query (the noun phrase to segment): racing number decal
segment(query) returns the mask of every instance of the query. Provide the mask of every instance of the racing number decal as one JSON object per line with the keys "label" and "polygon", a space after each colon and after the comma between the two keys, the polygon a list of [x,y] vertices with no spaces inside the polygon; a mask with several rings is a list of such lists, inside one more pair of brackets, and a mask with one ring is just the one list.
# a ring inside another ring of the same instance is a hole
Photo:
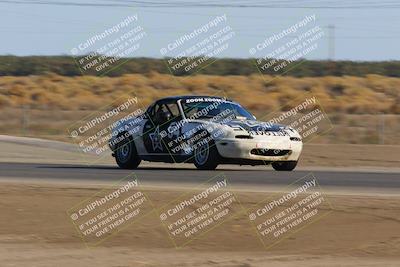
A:
{"label": "racing number decal", "polygon": [[172,143],[170,142],[175,142],[177,137],[179,136],[181,131],[179,127],[175,127],[178,123],[173,120],[172,122],[168,122],[162,125],[157,125],[155,128],[150,121],[147,121],[144,127],[145,134],[143,136],[143,141],[146,149],[148,153],[163,153],[167,154],[172,153],[170,148],[169,150],[166,145]]}
{"label": "racing number decal", "polygon": [[162,153],[164,152],[164,148],[162,142],[160,134],[160,127],[158,124],[155,128],[153,124],[149,119],[145,124],[143,129],[144,133],[143,134],[143,142],[147,152],[150,153]]}
{"label": "racing number decal", "polygon": [[152,147],[152,151],[155,152],[158,150],[163,151],[162,141],[161,140],[161,136],[159,132],[159,126],[157,126],[154,132],[150,133],[149,136],[151,141]]}

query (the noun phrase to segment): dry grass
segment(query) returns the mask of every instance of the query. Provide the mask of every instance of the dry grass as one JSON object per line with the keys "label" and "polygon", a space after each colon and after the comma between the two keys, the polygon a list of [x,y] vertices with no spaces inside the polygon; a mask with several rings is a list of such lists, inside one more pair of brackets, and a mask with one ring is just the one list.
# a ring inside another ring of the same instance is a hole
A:
{"label": "dry grass", "polygon": [[268,111],[278,110],[303,94],[309,92],[317,96],[327,113],[363,113],[374,114],[380,112],[394,114],[400,113],[400,78],[392,78],[370,74],[366,77],[310,77],[304,78],[263,76],[258,75],[246,76],[213,76],[201,75],[189,77],[177,77],[155,73],[147,75],[135,74],[118,77],[95,77],[91,76],[67,77],[50,74],[42,76],[13,77],[7,76],[0,77],[0,107],[18,107],[22,105],[28,105],[32,108],[49,108],[73,110],[92,110],[109,103],[113,100],[124,95],[136,94],[145,105],[163,96],[190,94],[218,94],[222,89],[227,96],[236,100],[256,114],[264,114]]}

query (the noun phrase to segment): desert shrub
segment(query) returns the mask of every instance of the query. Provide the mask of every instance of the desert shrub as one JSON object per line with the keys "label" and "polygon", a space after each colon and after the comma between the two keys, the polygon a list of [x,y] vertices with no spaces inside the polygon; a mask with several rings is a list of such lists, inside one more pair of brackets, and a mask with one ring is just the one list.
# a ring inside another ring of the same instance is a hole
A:
{"label": "desert shrub", "polygon": [[81,110],[95,109],[108,104],[118,97],[135,95],[139,97],[142,104],[146,105],[161,97],[176,95],[196,94],[213,95],[221,93],[231,99],[236,100],[244,106],[257,113],[262,113],[290,108],[303,98],[312,95],[316,96],[326,112],[367,114],[386,113],[392,113],[396,114],[400,112],[400,78],[395,78],[372,75],[365,77],[309,77],[303,78],[253,75],[247,76],[227,76],[199,75],[188,77],[176,77],[166,74],[152,73],[147,75],[135,74],[129,74],[118,77],[102,77],[88,76],[66,77],[48,73],[40,76],[14,77],[8,76],[0,77],[0,106],[17,107],[28,104],[34,107],[44,107],[58,109]]}

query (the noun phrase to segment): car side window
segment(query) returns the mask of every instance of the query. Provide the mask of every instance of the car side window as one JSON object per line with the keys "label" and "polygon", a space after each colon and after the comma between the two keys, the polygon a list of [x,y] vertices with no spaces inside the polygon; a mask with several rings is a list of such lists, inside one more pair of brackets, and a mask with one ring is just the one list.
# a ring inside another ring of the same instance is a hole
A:
{"label": "car side window", "polygon": [[156,113],[167,113],[171,114],[170,113],[164,104],[160,105],[159,105],[156,110]]}
{"label": "car side window", "polygon": [[152,121],[156,124],[161,124],[166,122],[170,120],[172,116],[171,113],[165,105],[166,104],[156,104],[155,106],[153,115],[151,117]]}
{"label": "car side window", "polygon": [[158,103],[154,104],[150,109],[149,107],[148,114],[149,118],[156,124],[159,124],[167,122],[172,119],[177,117],[181,115],[180,114],[178,106],[176,102],[169,102],[165,103]]}
{"label": "car side window", "polygon": [[167,103],[166,105],[173,118],[180,116],[180,114],[177,103]]}

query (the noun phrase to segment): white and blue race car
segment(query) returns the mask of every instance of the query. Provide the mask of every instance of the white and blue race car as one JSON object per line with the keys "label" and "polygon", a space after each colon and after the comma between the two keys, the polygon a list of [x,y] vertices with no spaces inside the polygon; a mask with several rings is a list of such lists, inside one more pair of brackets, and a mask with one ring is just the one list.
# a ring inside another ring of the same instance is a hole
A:
{"label": "white and blue race car", "polygon": [[156,162],[179,163],[185,162],[192,163],[199,169],[213,170],[220,164],[258,165],[271,164],[274,169],[280,171],[290,171],[295,168],[302,150],[302,142],[300,134],[292,128],[286,126],[257,121],[253,115],[237,103],[221,97],[203,96],[175,96],[161,99],[153,103],[141,115],[119,121],[116,125],[111,138],[109,144],[117,163],[121,168],[130,169],[136,169],[142,160]]}

